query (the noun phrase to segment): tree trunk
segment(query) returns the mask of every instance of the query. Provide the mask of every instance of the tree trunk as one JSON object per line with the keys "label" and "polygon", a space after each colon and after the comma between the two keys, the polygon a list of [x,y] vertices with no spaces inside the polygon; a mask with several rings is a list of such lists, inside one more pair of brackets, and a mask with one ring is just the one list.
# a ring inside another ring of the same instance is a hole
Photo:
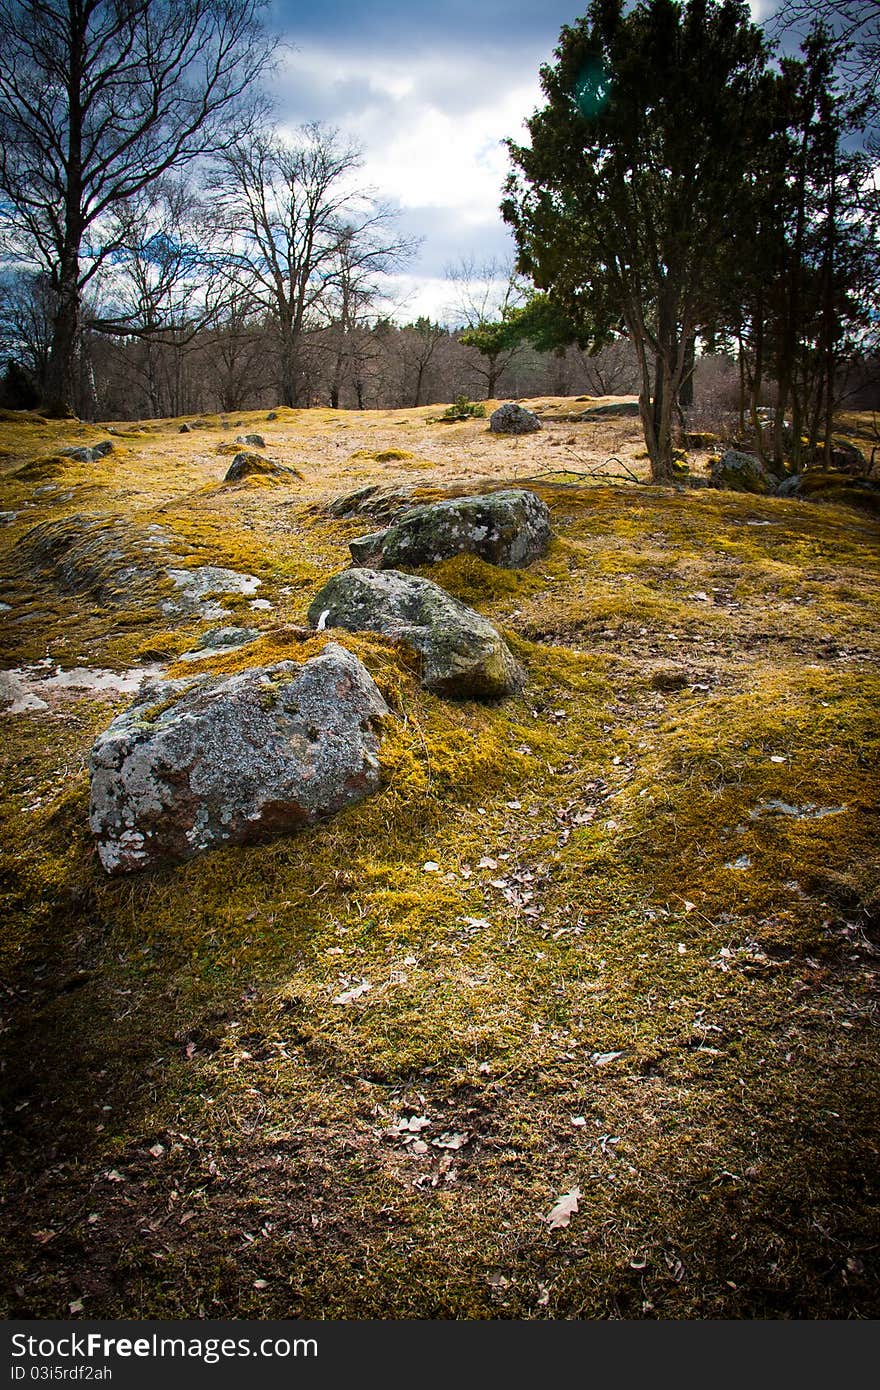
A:
{"label": "tree trunk", "polygon": [[488,356],[487,358],[489,365],[486,374],[486,400],[494,399],[499,371],[496,356]]}
{"label": "tree trunk", "polygon": [[52,339],[47,369],[44,413],[53,418],[64,418],[73,415],[74,383],[74,364],[80,317],[79,278],[78,257],[75,252],[66,251],[61,271],[61,281],[53,327]]}

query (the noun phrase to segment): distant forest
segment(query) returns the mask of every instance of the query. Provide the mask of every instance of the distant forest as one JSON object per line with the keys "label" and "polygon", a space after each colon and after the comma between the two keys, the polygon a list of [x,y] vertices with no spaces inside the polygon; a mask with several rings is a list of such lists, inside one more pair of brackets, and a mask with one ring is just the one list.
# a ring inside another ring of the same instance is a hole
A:
{"label": "distant forest", "polygon": [[0,2],[0,404],[92,419],[161,417],[267,407],[402,408],[467,399],[637,393],[655,476],[668,476],[675,421],[777,407],[775,451],[781,452],[786,418],[814,452],[830,439],[835,409],[880,407],[880,204],[877,185],[880,0],[786,0],[767,34],[738,0],[590,4],[588,15],[562,30],[555,62],[540,71],[546,105],[529,120],[530,144],[508,143],[512,170],[499,208],[517,243],[510,266],[463,260],[448,270],[449,302],[440,322],[408,318],[396,278],[413,265],[418,246],[401,231],[398,212],[359,180],[364,153],[346,134],[316,122],[282,134],[262,86],[276,49],[259,0],[133,0],[125,5]]}

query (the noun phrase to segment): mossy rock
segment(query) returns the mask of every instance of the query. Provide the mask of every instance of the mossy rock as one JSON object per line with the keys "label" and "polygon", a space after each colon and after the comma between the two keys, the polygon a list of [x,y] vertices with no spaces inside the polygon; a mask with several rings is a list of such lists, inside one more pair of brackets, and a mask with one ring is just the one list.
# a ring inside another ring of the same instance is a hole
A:
{"label": "mossy rock", "polygon": [[880,516],[880,485],[877,481],[854,477],[846,473],[822,470],[809,470],[803,474],[793,475],[780,486],[779,495],[793,497],[799,500],[828,503],[849,506],[873,516]]}
{"label": "mossy rock", "polygon": [[370,484],[335,498],[327,507],[328,514],[336,518],[363,515],[374,517],[384,521],[391,520],[413,506],[416,489],[413,485],[391,485],[383,488],[376,484]]}
{"label": "mossy rock", "polygon": [[232,675],[168,681],[142,690],[133,705],[98,738],[91,753],[90,827],[97,838],[99,859],[108,873],[124,873],[188,859],[211,848],[251,843],[322,820],[380,787],[379,724],[389,711],[369,673],[359,660],[337,644],[328,644],[322,654],[300,665],[293,660]]}
{"label": "mossy rock", "polygon": [[93,446],[81,446],[73,447],[60,451],[61,455],[79,462],[90,463],[97,462],[108,454],[112,452],[114,447],[112,441],[104,440]]}
{"label": "mossy rock", "polygon": [[62,594],[86,594],[103,603],[114,606],[128,603],[132,596],[156,598],[162,589],[163,561],[171,558],[167,534],[158,525],[150,530],[133,525],[130,518],[119,516],[92,517],[73,515],[40,523],[25,534],[13,548],[12,559],[14,569],[30,577],[36,574],[49,577]]}
{"label": "mossy rock", "polygon": [[456,498],[412,509],[407,512],[382,535],[376,534],[350,542],[350,548],[355,562],[375,554],[382,568],[414,568],[435,563],[458,554],[474,554],[490,563],[511,569],[525,566],[545,554],[551,537],[548,508],[535,493],[517,488],[473,497]]}
{"label": "mossy rock", "polygon": [[15,470],[11,476],[17,481],[24,482],[41,482],[64,475],[70,468],[71,460],[68,456],[60,454],[53,454],[32,460]]}
{"label": "mossy rock", "polygon": [[757,455],[743,453],[737,450],[729,449],[721,457],[710,460],[710,473],[712,486],[720,489],[759,495],[767,495],[776,492],[776,482]]}
{"label": "mossy rock", "polygon": [[283,466],[256,453],[245,451],[241,451],[236,454],[223,480],[224,483],[234,483],[249,479],[267,481],[271,480],[280,481],[295,478],[302,480],[302,475],[298,470]]}
{"label": "mossy rock", "polygon": [[333,577],[321,589],[307,611],[312,626],[374,632],[409,643],[423,659],[422,683],[426,688],[446,697],[496,700],[514,693],[523,686],[523,673],[496,629],[488,621],[429,580],[391,570],[350,569]]}

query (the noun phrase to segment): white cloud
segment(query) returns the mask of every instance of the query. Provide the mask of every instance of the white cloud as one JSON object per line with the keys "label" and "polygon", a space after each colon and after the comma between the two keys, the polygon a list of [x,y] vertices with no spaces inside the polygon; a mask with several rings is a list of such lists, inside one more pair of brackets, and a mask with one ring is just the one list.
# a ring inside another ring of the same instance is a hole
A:
{"label": "white cloud", "polygon": [[[403,209],[441,209],[454,211],[465,241],[469,231],[498,225],[501,190],[509,166],[503,138],[523,136],[523,121],[534,110],[540,99],[536,62],[525,70],[526,80],[509,85],[509,68],[488,57],[468,57],[450,67],[450,54],[409,58],[403,71],[400,61],[385,61],[348,52],[338,53],[310,46],[290,55],[278,90],[290,125],[309,119],[319,101],[327,113],[326,119],[357,138],[366,156],[360,180]],[[320,74],[320,92],[314,92],[315,74]],[[461,254],[473,249],[462,245]]]}

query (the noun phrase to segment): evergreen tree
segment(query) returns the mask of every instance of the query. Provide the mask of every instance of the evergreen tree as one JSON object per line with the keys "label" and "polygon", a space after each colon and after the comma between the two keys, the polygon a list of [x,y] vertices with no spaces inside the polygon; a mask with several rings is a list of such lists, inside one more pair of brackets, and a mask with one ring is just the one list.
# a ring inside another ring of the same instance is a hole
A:
{"label": "evergreen tree", "polygon": [[772,77],[767,69],[765,43],[741,0],[645,0],[626,14],[622,0],[594,0],[586,16],[561,32],[555,64],[542,67],[541,82],[548,103],[529,120],[530,146],[507,142],[514,168],[501,211],[515,233],[520,265],[574,323],[592,323],[595,339],[625,328],[636,351],[640,374],[640,412],[654,480],[664,481],[673,475],[673,432],[680,394],[691,368],[695,334],[714,318],[719,266],[738,221],[737,202],[744,182],[759,164],[769,129]]}

